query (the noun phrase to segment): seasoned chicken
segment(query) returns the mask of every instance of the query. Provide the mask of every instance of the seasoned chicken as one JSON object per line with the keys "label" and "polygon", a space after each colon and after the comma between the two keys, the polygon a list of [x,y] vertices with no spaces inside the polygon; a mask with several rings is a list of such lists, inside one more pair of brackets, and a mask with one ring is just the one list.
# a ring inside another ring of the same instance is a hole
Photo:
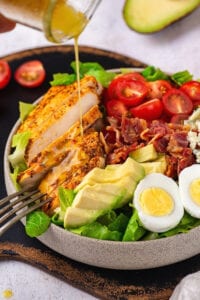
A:
{"label": "seasoned chicken", "polygon": [[39,153],[55,140],[61,136],[76,122],[80,119],[80,114],[84,115],[90,108],[99,103],[99,96],[103,89],[93,76],[85,76],[80,83],[80,102],[78,93],[77,82],[67,86],[59,86],[51,87],[41,100],[34,110],[29,115],[19,128],[18,132],[31,131],[31,138],[28,145],[25,158],[28,165],[36,158]]}
{"label": "seasoned chicken", "polygon": [[58,189],[59,186],[72,189],[77,186],[88,172],[95,167],[104,167],[105,163],[104,152],[104,148],[101,142],[99,132],[96,131],[94,126],[98,120],[102,119],[102,114],[98,105],[102,88],[94,77],[88,76],[81,80],[80,102],[78,96],[77,83],[67,86],[59,86],[50,88],[35,108],[19,128],[18,133],[29,131],[31,132],[31,138],[26,150],[26,160],[28,168],[18,175],[18,183],[22,186],[38,187],[41,192],[52,198],[52,201],[43,208],[50,216],[55,208],[59,206]]}
{"label": "seasoned chicken", "polygon": [[39,190],[43,193],[52,198],[51,202],[45,206],[44,210],[51,215],[55,208],[59,206],[58,189],[59,186],[63,186],[65,188],[73,189],[80,183],[83,178],[89,171],[95,167],[104,167],[105,163],[104,156],[103,146],[100,141],[99,133],[92,129],[87,131],[83,136],[79,135],[74,138],[69,140],[65,145],[67,156],[63,159],[61,163],[52,168],[42,180],[39,186]]}
{"label": "seasoned chicken", "polygon": [[[28,186],[33,187],[38,185],[40,181],[45,175],[53,167],[59,164],[64,160],[66,166],[66,161],[71,161],[74,152],[72,147],[74,138],[80,135],[80,120],[78,120],[66,132],[51,143],[39,153],[37,155],[30,163],[28,168],[18,175],[18,180],[21,186]],[[82,120],[82,127],[84,132],[90,127],[99,119],[103,116],[102,115],[99,109],[98,105],[95,105],[87,112],[83,115]]]}

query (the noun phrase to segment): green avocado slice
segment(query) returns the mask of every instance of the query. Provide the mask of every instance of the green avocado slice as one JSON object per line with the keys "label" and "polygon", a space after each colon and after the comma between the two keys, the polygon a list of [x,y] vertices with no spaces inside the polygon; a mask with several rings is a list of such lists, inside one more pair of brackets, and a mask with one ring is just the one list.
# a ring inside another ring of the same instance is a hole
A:
{"label": "green avocado slice", "polygon": [[151,33],[159,31],[168,26],[174,22],[184,17],[190,13],[197,8],[200,4],[200,0],[126,0],[123,9],[123,16],[126,23],[130,28],[138,32],[143,33]]}

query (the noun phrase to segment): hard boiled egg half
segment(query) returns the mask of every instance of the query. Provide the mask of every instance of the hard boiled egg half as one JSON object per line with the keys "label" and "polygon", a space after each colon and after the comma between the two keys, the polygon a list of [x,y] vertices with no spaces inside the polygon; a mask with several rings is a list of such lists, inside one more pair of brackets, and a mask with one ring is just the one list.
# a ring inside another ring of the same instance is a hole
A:
{"label": "hard boiled egg half", "polygon": [[142,180],[138,184],[134,193],[133,204],[138,212],[138,216],[143,226],[148,230],[154,232],[164,232],[169,230],[175,227],[180,221],[183,216],[184,212],[183,204],[180,199],[179,189],[178,186],[174,180],[160,173],[151,173]]}
{"label": "hard boiled egg half", "polygon": [[200,164],[195,164],[182,170],[179,175],[179,186],[181,199],[184,207],[187,212],[192,216],[196,218],[200,218]]}

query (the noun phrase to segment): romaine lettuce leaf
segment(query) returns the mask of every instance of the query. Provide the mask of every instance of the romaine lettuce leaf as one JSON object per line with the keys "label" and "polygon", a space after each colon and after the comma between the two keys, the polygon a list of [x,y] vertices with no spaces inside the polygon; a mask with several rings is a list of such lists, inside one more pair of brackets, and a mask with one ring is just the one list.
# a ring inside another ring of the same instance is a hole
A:
{"label": "romaine lettuce leaf", "polygon": [[146,232],[146,229],[143,228],[139,219],[138,214],[136,210],[134,210],[132,215],[127,226],[126,230],[122,239],[122,241],[126,242],[127,241],[135,241],[139,240],[143,237]]}
{"label": "romaine lettuce leaf", "polygon": [[50,225],[51,220],[49,216],[44,213],[43,211],[39,210],[35,211],[34,211],[27,215],[26,220],[25,228],[26,234],[30,237],[36,237],[41,235],[45,232],[46,232]]}
{"label": "romaine lettuce leaf", "polygon": [[9,155],[8,158],[13,168],[18,167],[20,170],[26,168],[26,165],[24,156],[25,154],[25,150],[31,136],[31,132],[27,131],[26,132],[18,133],[13,136],[11,147],[14,148],[15,148],[12,154]]}
{"label": "romaine lettuce leaf", "polygon": [[19,104],[19,108],[20,118],[21,122],[23,122],[29,114],[35,107],[36,105],[28,103],[27,103],[20,101]]}

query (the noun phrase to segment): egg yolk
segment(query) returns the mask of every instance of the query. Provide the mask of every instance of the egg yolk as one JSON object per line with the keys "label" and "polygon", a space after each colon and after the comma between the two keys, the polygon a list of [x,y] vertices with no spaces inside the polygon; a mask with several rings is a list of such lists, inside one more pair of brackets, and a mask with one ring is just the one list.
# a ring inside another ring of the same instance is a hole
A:
{"label": "egg yolk", "polygon": [[193,202],[194,202],[198,205],[200,206],[200,178],[193,180],[190,185],[189,190],[190,195]]}
{"label": "egg yolk", "polygon": [[154,216],[162,216],[170,214],[174,208],[174,202],[171,196],[164,190],[160,188],[155,187],[151,187],[146,189],[141,193],[139,202],[143,212],[149,215]]}

